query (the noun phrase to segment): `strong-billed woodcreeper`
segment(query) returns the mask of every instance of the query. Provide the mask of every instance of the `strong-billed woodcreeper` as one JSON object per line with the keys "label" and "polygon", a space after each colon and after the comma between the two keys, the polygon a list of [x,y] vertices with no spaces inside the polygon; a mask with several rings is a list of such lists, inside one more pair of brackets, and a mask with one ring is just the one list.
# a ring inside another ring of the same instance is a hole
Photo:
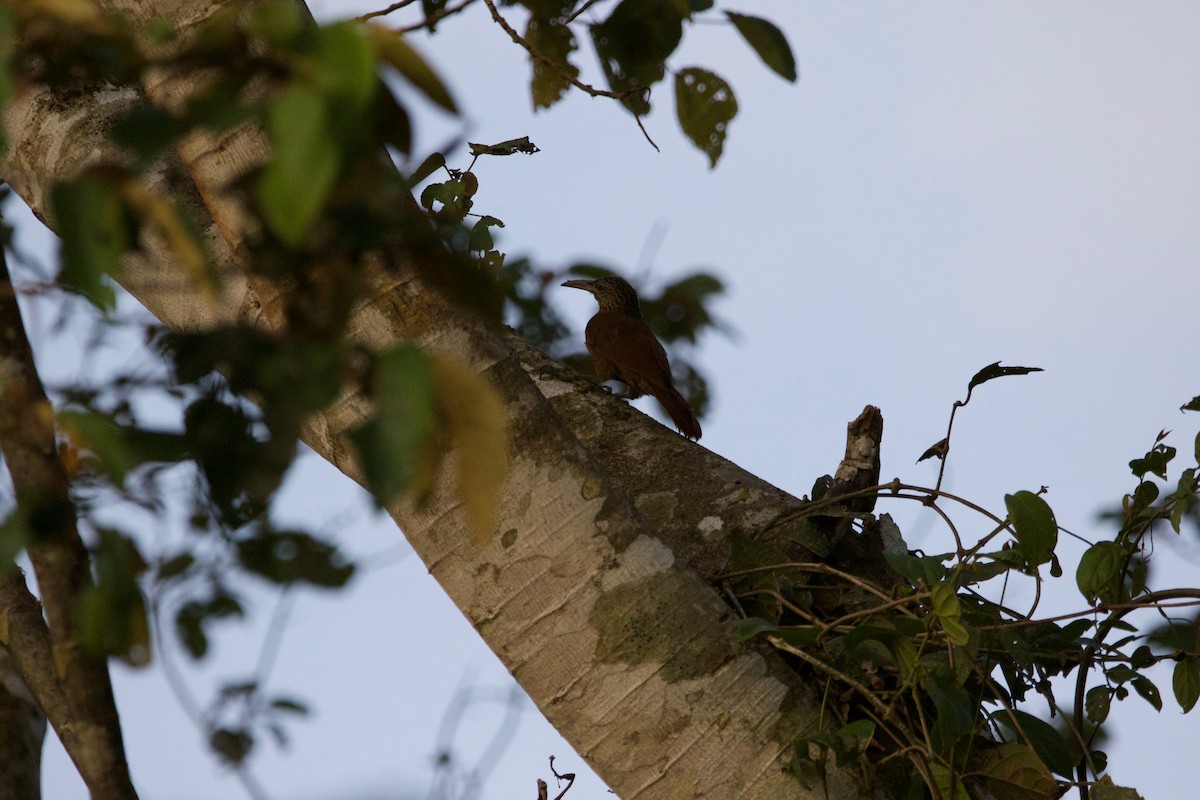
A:
{"label": "strong-billed woodcreeper", "polygon": [[665,350],[642,318],[638,296],[633,287],[621,277],[609,276],[593,280],[583,279],[567,280],[562,286],[580,289],[592,293],[599,304],[599,310],[586,325],[585,342],[600,381],[614,379],[626,384],[631,398],[650,395],[656,398],[682,435],[697,441],[701,435],[701,427],[686,400],[674,387],[671,370]]}

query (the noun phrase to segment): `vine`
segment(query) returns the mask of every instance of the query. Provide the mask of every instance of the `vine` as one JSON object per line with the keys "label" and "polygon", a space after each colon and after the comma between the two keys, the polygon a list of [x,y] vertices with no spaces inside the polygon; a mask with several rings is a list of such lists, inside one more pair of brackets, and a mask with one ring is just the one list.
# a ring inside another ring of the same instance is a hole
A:
{"label": "vine", "polygon": [[[1200,700],[1200,656],[1194,619],[1171,617],[1171,609],[1200,608],[1200,587],[1153,591],[1146,585],[1154,528],[1166,522],[1175,533],[1200,510],[1200,435],[1195,442],[1196,465],[1185,468],[1166,495],[1152,479],[1165,480],[1177,450],[1166,444],[1164,432],[1145,455],[1129,463],[1137,486],[1123,497],[1114,538],[1090,543],[1074,573],[1085,606],[1076,612],[1037,617],[1044,581],[1063,576],[1056,549],[1060,528],[1042,491],[1006,494],[1004,517],[941,490],[941,473],[933,489],[892,481],[841,494],[829,491],[830,479],[819,480],[810,501],[776,519],[767,529],[767,541],[743,541],[734,549],[734,568],[723,578],[742,616],[736,627],[741,638],[759,636],[814,675],[824,689],[823,728],[798,735],[789,769],[808,787],[821,782],[827,761],[860,760],[866,782],[945,800],[982,796],[1049,799],[1075,788],[1082,800],[1098,797],[1132,800],[1138,793],[1111,783],[1105,753],[1096,746],[1113,699],[1124,700],[1131,690],[1160,711],[1163,698],[1146,670],[1162,662],[1175,662],[1172,691],[1185,714]],[[956,545],[952,551],[930,555],[881,545],[894,526],[889,515],[872,513],[875,501],[916,500],[939,514]],[[975,387],[994,378],[1040,371],[996,363],[971,378],[966,399],[954,403],[947,435],[921,457],[947,457],[955,412],[967,404]],[[975,513],[986,526],[972,544],[939,504],[947,499]],[[1010,580],[1031,577],[1035,594],[1028,609],[1017,610],[1004,603]],[[853,540],[875,542],[886,568],[862,560],[862,550],[847,551],[844,543]],[[1135,611],[1156,611],[1163,624],[1141,632],[1124,620]],[[797,542],[815,557],[809,562],[788,558]],[[1068,706],[1056,699],[1063,685],[1070,686]],[[1038,701],[1054,724],[1028,709]],[[1182,408],[1200,412],[1200,396]]]}

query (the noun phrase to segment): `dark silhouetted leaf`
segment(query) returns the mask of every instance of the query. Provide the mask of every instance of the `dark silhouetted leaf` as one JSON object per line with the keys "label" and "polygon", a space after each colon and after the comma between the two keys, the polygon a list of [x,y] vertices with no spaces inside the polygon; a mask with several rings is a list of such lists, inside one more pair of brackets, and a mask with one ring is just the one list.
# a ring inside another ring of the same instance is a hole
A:
{"label": "dark silhouetted leaf", "polygon": [[923,583],[928,586],[936,585],[945,575],[946,570],[942,558],[934,556],[919,557],[904,553],[885,553],[884,558],[891,567],[914,583]]}
{"label": "dark silhouetted leaf", "polygon": [[1040,719],[1020,710],[1001,710],[993,713],[990,718],[1001,725],[1031,746],[1040,759],[1056,774],[1070,777],[1076,761],[1070,747],[1059,732],[1051,725]]}
{"label": "dark silhouetted leaf", "polygon": [[1111,706],[1111,690],[1106,686],[1096,686],[1089,690],[1085,697],[1085,711],[1088,720],[1098,725],[1103,723],[1108,717]]}
{"label": "dark silhouetted leaf", "polygon": [[338,588],[345,585],[353,574],[354,566],[347,562],[334,545],[318,540],[306,532],[268,530],[238,541],[237,550],[239,560],[246,569],[272,582],[287,585],[299,582],[327,588]]}
{"label": "dark silhouetted leaf", "polygon": [[457,114],[457,107],[446,86],[426,61],[406,40],[402,32],[380,25],[371,24],[366,26],[371,40],[379,56],[396,70],[410,83],[430,100],[452,114]]}
{"label": "dark silhouetted leaf", "polygon": [[1142,458],[1132,460],[1129,465],[1133,474],[1141,480],[1147,473],[1151,473],[1162,479],[1166,478],[1168,464],[1175,457],[1177,450],[1173,447],[1164,445],[1160,442]]}
{"label": "dark silhouetted leaf", "polygon": [[968,385],[968,391],[981,384],[996,378],[1013,375],[1022,375],[1042,371],[1042,368],[1009,366],[1005,367],[1000,366],[1000,362],[996,362],[982,369],[973,376]]}
{"label": "dark silhouetted leaf", "polygon": [[784,34],[776,25],[766,19],[732,12],[725,12],[728,18],[746,41],[754,50],[768,67],[787,80],[793,83],[797,78],[796,63],[791,49]]}
{"label": "dark silhouetted leaf", "polygon": [[623,95],[621,102],[635,115],[645,115],[651,110],[647,90],[664,77],[665,60],[675,51],[682,37],[682,23],[691,11],[678,0],[622,0],[609,17],[591,28],[593,42],[612,91]]}
{"label": "dark silhouetted leaf", "polygon": [[1134,689],[1141,696],[1157,711],[1162,711],[1162,702],[1161,695],[1156,685],[1149,679],[1143,675],[1136,675],[1131,682]]}
{"label": "dark silhouetted leaf", "polygon": [[114,184],[97,176],[86,176],[73,182],[56,185],[50,198],[57,231],[62,239],[63,282],[76,290],[103,311],[111,311],[115,303],[115,294],[111,281],[118,271],[120,256],[134,245],[135,238],[131,219]]}
{"label": "dark silhouetted leaf", "polygon": [[1176,663],[1173,673],[1172,686],[1175,697],[1184,713],[1189,712],[1200,698],[1200,670],[1195,659],[1191,658],[1185,658]]}
{"label": "dark silhouetted leaf", "polygon": [[1084,552],[1077,568],[1076,579],[1078,588],[1087,601],[1115,602],[1120,594],[1119,579],[1127,557],[1127,551],[1125,547],[1115,542],[1099,542]]}
{"label": "dark silhouetted leaf", "polygon": [[985,751],[982,755],[977,770],[994,800],[1050,800],[1057,797],[1057,787],[1052,774],[1032,750],[1024,744],[1010,743]]}
{"label": "dark silhouetted leaf", "polygon": [[569,26],[557,23],[550,18],[534,14],[530,17],[524,38],[536,52],[553,62],[557,67],[551,67],[538,58],[531,58],[532,74],[530,87],[533,106],[535,110],[547,108],[558,102],[571,85],[571,79],[579,76],[579,69],[568,60],[578,45]]}
{"label": "dark silhouetted leaf", "polygon": [[477,156],[481,155],[506,156],[518,153],[529,154],[540,152],[539,148],[531,142],[528,136],[524,136],[490,145],[474,143],[468,143],[472,155]]}
{"label": "dark silhouetted leaf", "polygon": [[948,452],[949,442],[949,438],[944,438],[928,448],[919,458],[916,463],[935,457],[944,460]]}
{"label": "dark silhouetted leaf", "polygon": [[1019,491],[1013,494],[1005,496],[1005,502],[1021,552],[1030,566],[1037,566],[1049,561],[1057,544],[1058,533],[1056,521],[1052,509],[1039,495],[1026,491]]}
{"label": "dark silhouetted leaf", "polygon": [[416,485],[418,495],[431,489],[438,453],[433,437],[436,419],[436,400],[433,367],[427,355],[413,345],[402,345],[376,357],[371,380],[371,394],[375,407],[369,420],[351,433],[368,486],[380,503],[386,503]]}
{"label": "dark silhouetted leaf", "polygon": [[252,734],[246,729],[218,728],[210,734],[209,744],[214,753],[224,762],[235,765],[242,763],[251,752],[255,743]]}

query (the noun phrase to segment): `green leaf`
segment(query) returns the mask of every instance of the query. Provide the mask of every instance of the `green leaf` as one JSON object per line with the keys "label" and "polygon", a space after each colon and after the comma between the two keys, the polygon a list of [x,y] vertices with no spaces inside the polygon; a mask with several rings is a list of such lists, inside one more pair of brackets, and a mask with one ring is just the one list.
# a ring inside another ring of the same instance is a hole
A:
{"label": "green leaf", "polygon": [[721,155],[728,124],[737,113],[737,103],[731,88],[726,81],[710,71],[691,66],[678,72],[675,81],[676,110],[681,127],[690,140],[709,157],[710,169],[715,166]]}
{"label": "green leaf", "polygon": [[1087,601],[1114,602],[1120,597],[1120,575],[1127,556],[1126,548],[1115,542],[1098,542],[1085,551],[1077,568],[1076,579],[1079,590]]}
{"label": "green leaf", "polygon": [[933,702],[937,715],[932,731],[934,748],[941,754],[948,755],[957,742],[972,731],[976,717],[976,707],[967,691],[958,683],[956,675],[944,660],[932,661],[922,660],[927,667],[922,685]]}
{"label": "green leaf", "polygon": [[968,632],[961,622],[961,608],[958,595],[954,586],[948,583],[937,583],[931,587],[931,599],[934,613],[950,641],[960,646],[968,643],[970,637]]}
{"label": "green leaf", "polygon": [[1175,697],[1183,712],[1188,713],[1195,705],[1200,696],[1200,667],[1198,667],[1195,659],[1185,658],[1176,663],[1173,673],[1172,686]]}
{"label": "green leaf", "polygon": [[325,98],[310,87],[294,86],[278,94],[268,106],[266,127],[273,154],[264,170],[258,186],[258,197],[265,222],[284,243],[299,248],[307,238],[313,225],[326,203],[340,168],[341,155],[329,132],[330,121]]}
{"label": "green leaf", "polygon": [[376,69],[375,54],[370,41],[362,35],[360,27],[350,21],[314,29],[316,64],[312,76],[315,85],[326,95],[327,101],[335,105],[337,112],[331,121],[343,129],[349,126],[359,129],[362,115],[373,97],[379,85]]}
{"label": "green leaf", "polygon": [[1161,440],[1166,432],[1159,434],[1159,440],[1151,450],[1147,452],[1143,458],[1131,460],[1129,464],[1132,473],[1141,480],[1148,472],[1166,480],[1167,466],[1177,453],[1176,448],[1162,444]]}
{"label": "green leaf", "polygon": [[308,29],[305,18],[300,12],[299,6],[290,0],[270,0],[253,6],[245,16],[245,28],[248,34],[258,37],[278,47],[289,47],[301,33]]}
{"label": "green leaf", "polygon": [[402,75],[411,84],[430,100],[445,110],[453,114],[458,114],[456,104],[445,85],[428,63],[406,40],[401,32],[381,25],[369,24],[367,28],[371,40],[379,56]]}
{"label": "green leaf", "polygon": [[728,18],[746,41],[769,68],[790,82],[795,82],[797,78],[796,63],[790,46],[783,32],[771,22],[762,18],[731,12],[725,12]]}
{"label": "green leaf", "polygon": [[1008,743],[985,751],[981,756],[977,771],[994,800],[1050,800],[1057,797],[1057,786],[1051,773],[1032,750],[1026,744]]}
{"label": "green leaf", "polygon": [[664,77],[665,60],[675,51],[682,37],[682,22],[692,12],[679,0],[623,0],[607,19],[591,28],[594,46],[612,91],[623,95],[621,101],[634,115],[645,115],[651,109],[647,90]]}
{"label": "green leaf", "polygon": [[135,239],[131,219],[113,182],[97,176],[85,176],[73,182],[56,185],[52,191],[51,203],[58,232],[62,239],[63,282],[76,290],[103,311],[111,311],[115,304],[115,294],[111,281],[118,272],[120,255],[133,247]]}
{"label": "green leaf", "polygon": [[857,756],[865,752],[873,739],[876,729],[875,723],[870,720],[863,719],[846,724],[833,734],[840,740],[842,754]]}
{"label": "green leaf", "polygon": [[776,624],[768,620],[757,617],[751,617],[737,620],[734,622],[735,634],[739,641],[745,641],[753,638],[761,633],[770,632],[775,632],[779,630]]}
{"label": "green leaf", "polygon": [[916,584],[922,583],[929,586],[936,584],[945,577],[946,569],[943,564],[943,558],[938,556],[929,556],[919,557],[904,553],[894,553],[884,552],[884,557],[890,566],[906,578]]}
{"label": "green leaf", "polygon": [[1131,788],[1116,786],[1109,775],[1105,775],[1092,785],[1090,791],[1091,800],[1145,800],[1136,790]]}
{"label": "green leaf", "polygon": [[23,514],[18,510],[13,510],[0,525],[0,570],[7,569],[18,554],[34,539]]}
{"label": "green leaf", "polygon": [[371,395],[375,405],[370,419],[351,433],[368,486],[380,503],[386,503],[417,485],[419,495],[431,489],[437,451],[433,440],[436,418],[433,368],[427,355],[415,346],[402,345],[378,356],[375,361],[371,383]]}
{"label": "green leaf", "polygon": [[137,582],[138,575],[145,570],[146,565],[132,540],[121,532],[109,529],[99,529],[97,543],[91,552],[96,582],[84,590],[79,602],[79,628],[81,641],[93,654],[116,655],[133,667],[149,664],[151,654],[149,627],[145,604]]}
{"label": "green leaf", "polygon": [[580,70],[568,60],[578,45],[568,25],[559,24],[552,19],[534,14],[530,17],[525,35],[526,42],[538,53],[556,64],[558,68],[553,68],[537,58],[531,58],[532,76],[530,87],[534,110],[548,108],[560,100],[571,84],[570,78],[577,78]]}
{"label": "green leaf", "polygon": [[1088,691],[1085,697],[1085,710],[1088,720],[1098,725],[1103,723],[1109,715],[1111,706],[1111,690],[1106,686],[1101,685],[1094,687]]}
{"label": "green leaf", "polygon": [[1162,711],[1162,702],[1161,695],[1156,685],[1149,679],[1143,675],[1138,675],[1131,680],[1134,689],[1141,696],[1157,711]]}
{"label": "green leaf", "polygon": [[1058,533],[1055,518],[1050,507],[1040,496],[1028,491],[1019,491],[1014,494],[1005,496],[1005,501],[1019,547],[1029,565],[1036,566],[1045,563],[1050,560],[1056,546]]}
{"label": "green leaf", "polygon": [[505,228],[504,222],[490,215],[483,215],[472,228],[469,244],[469,249],[473,251],[489,251],[495,248],[494,240],[490,229],[494,227]]}
{"label": "green leaf", "polygon": [[439,169],[443,168],[446,164],[445,155],[439,152],[434,152],[425,158],[421,163],[407,178],[407,183],[410,188],[417,186]]}
{"label": "green leaf", "polygon": [[970,800],[970,796],[962,782],[959,774],[955,773],[940,763],[933,763],[928,767],[934,778],[934,782],[938,790],[938,796],[944,800]]}
{"label": "green leaf", "polygon": [[1184,412],[1189,411],[1200,411],[1200,396],[1196,396],[1181,407],[1180,410]]}
{"label": "green leaf", "polygon": [[1029,744],[1041,760],[1055,773],[1065,776],[1070,776],[1077,760],[1061,734],[1051,724],[1020,710],[1001,710],[992,713],[991,720],[998,722],[1015,735],[1019,736]]}

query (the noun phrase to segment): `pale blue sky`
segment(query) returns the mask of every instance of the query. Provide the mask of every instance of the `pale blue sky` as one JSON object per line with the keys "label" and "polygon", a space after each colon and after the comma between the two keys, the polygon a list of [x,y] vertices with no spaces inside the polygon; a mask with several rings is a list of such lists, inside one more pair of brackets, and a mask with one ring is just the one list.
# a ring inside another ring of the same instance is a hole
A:
{"label": "pale blue sky", "polygon": [[[480,162],[476,208],[505,220],[501,248],[556,266],[589,259],[664,281],[697,268],[717,271],[731,288],[717,311],[739,331],[735,340],[709,339],[698,352],[717,396],[702,444],[797,495],[835,466],[844,445],[844,426],[867,402],[881,407],[885,420],[883,477],[931,484],[937,467],[913,461],[944,433],[948,410],[976,369],[996,360],[1045,368],[1045,373],[988,384],[958,418],[947,488],[998,510],[1006,492],[1047,485],[1060,525],[1098,537],[1094,513],[1133,487],[1126,465],[1166,427],[1185,453],[1199,425],[1176,409],[1200,390],[1200,268],[1200,6],[1192,3],[1079,2],[886,3],[748,2],[728,9],[769,16],[786,31],[798,58],[802,81],[792,86],[767,71],[727,25],[695,25],[670,66],[704,65],[730,79],[741,106],[716,171],[677,133],[669,90],[659,92],[646,127],[663,151],[650,149],[630,117],[610,102],[575,94],[553,111],[531,117],[525,58],[477,5],[423,45],[466,109],[468,139],[489,142],[529,134],[542,153]],[[433,735],[455,687],[466,677],[501,686],[508,676],[413,556],[364,576],[346,598],[300,597],[275,676],[279,688],[312,699],[317,714],[296,726],[293,752],[264,758],[255,773],[275,798],[418,796],[427,788]],[[115,670],[135,778],[147,800],[235,797],[238,790],[208,758],[156,675]],[[1200,729],[1169,700],[1160,715],[1135,698],[1115,709],[1110,764],[1114,778],[1151,798],[1184,796],[1191,768],[1162,759],[1167,747]],[[295,513],[328,523],[354,552],[384,552],[399,540],[390,524],[371,524],[356,495],[310,463],[292,486]],[[571,795],[600,797],[603,789],[531,709],[482,798],[531,797],[548,755],[582,775]],[[1198,543],[1167,544],[1157,546],[1158,585],[1200,585]],[[909,508],[882,506],[897,515],[913,547],[945,549],[944,531]],[[216,666],[227,673],[251,667],[253,632],[232,632],[218,644]],[[84,794],[60,752],[47,755],[47,797],[72,800]],[[459,128],[431,113],[419,125],[419,147],[435,149]],[[592,309],[583,295],[562,298],[580,329]],[[1043,609],[1079,606],[1070,578]],[[323,2],[319,16],[373,7],[365,3]],[[659,228],[662,243],[643,264],[643,247]],[[1158,682],[1169,698],[1169,673]]]}

